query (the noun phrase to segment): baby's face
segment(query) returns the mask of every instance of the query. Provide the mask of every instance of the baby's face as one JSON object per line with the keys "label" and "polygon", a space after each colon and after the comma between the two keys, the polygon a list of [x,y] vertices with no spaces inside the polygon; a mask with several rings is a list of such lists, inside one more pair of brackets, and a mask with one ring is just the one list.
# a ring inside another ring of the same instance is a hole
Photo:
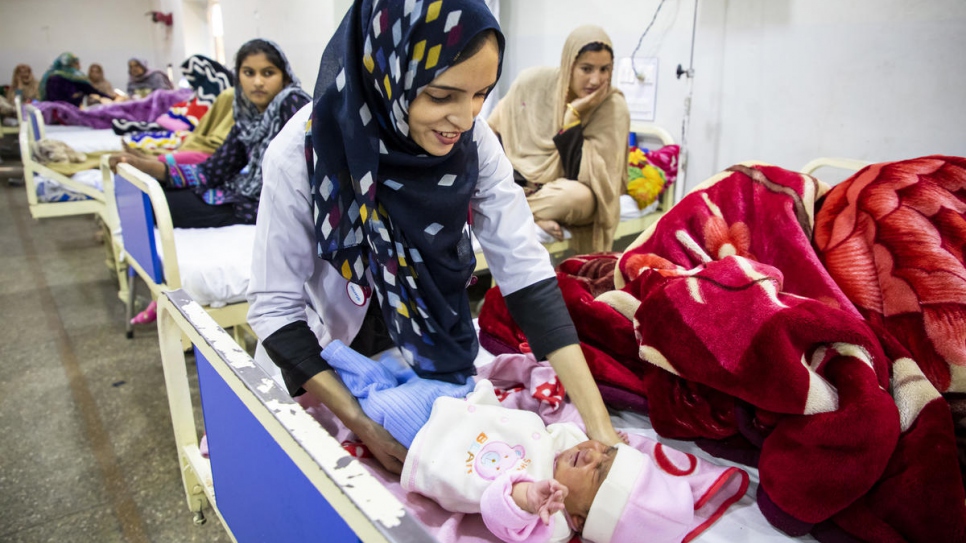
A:
{"label": "baby's face", "polygon": [[609,472],[617,453],[617,449],[594,440],[589,440],[560,453],[555,460],[554,473],[554,479],[567,487],[569,492],[565,500],[565,506],[568,513],[586,517],[592,503],[601,485]]}

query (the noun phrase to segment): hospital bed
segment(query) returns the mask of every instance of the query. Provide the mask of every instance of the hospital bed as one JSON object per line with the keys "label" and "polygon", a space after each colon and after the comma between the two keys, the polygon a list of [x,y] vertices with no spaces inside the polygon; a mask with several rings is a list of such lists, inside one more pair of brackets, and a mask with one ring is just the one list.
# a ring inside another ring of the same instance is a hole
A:
{"label": "hospital bed", "polygon": [[[158,308],[158,325],[165,379],[186,499],[197,523],[204,522],[203,509],[211,507],[234,541],[349,541],[415,543],[436,541],[409,515],[402,504],[280,387],[258,367],[243,349],[215,323],[207,311],[181,290],[161,293]],[[188,382],[186,361],[181,342],[182,335],[187,335],[193,345],[200,394],[210,454],[208,458],[202,457]]]}
{"label": "hospital bed", "polygon": [[[294,401],[272,376],[265,372],[182,290],[162,294],[159,304],[159,333],[165,377],[184,486],[190,510],[198,514],[209,505],[236,541],[261,541],[267,534],[315,538],[325,529],[326,541],[436,541],[433,529],[423,527],[378,478],[373,477]],[[720,465],[741,467],[749,473],[751,482],[745,495],[695,541],[707,543],[748,542],[817,541],[811,535],[792,538],[770,525],[757,507],[756,495],[759,481],[757,470],[709,455],[691,442],[658,437],[646,416],[626,411],[614,411],[611,417],[615,427],[651,438]],[[870,163],[861,160],[824,158],[811,161],[799,171],[812,175],[822,167],[857,171]],[[186,335],[194,345],[200,400],[189,391],[187,373],[190,368],[180,341]],[[194,412],[199,403],[210,448],[210,458],[202,457]],[[478,360],[478,366],[492,358],[485,351]]]}
{"label": "hospital bed", "polygon": [[[643,210],[638,210],[637,205],[632,197],[626,194],[621,194],[621,218],[614,235],[615,241],[628,236],[635,236],[639,234],[652,224],[666,211],[674,204],[674,187],[668,187],[661,195],[659,201]],[[673,138],[669,132],[660,126],[632,123],[631,132],[637,135],[640,146],[644,147],[645,142],[659,143],[661,147],[674,144]],[[563,254],[570,249],[570,238],[559,241],[551,241],[544,244],[551,256],[556,258]],[[488,270],[488,266],[485,256],[474,238],[474,247],[477,263],[475,272],[479,273]],[[684,183],[683,171],[679,171],[675,184]]]}
{"label": "hospital bed", "polygon": [[[92,214],[98,217],[102,226],[107,254],[105,262],[117,277],[119,284],[118,296],[123,300],[127,297],[127,281],[116,234],[119,225],[116,214],[112,213],[106,204],[103,188],[103,171],[96,168],[80,172],[70,178],[36,161],[33,156],[31,144],[48,137],[48,129],[39,110],[28,104],[24,107],[26,114],[20,126],[19,141],[25,187],[31,216],[36,219]],[[54,138],[63,141],[79,152],[90,152],[100,147],[106,150],[120,149],[120,139],[114,135],[115,144],[104,132],[82,127],[63,127],[51,133]]]}
{"label": "hospital bed", "polygon": [[16,126],[8,126],[4,125],[0,126],[0,137],[8,135],[18,135],[23,121],[22,104],[21,97],[17,94],[14,101],[14,106],[16,110],[16,118],[17,122]]}
{"label": "hospital bed", "polygon": [[[395,491],[353,457],[266,372],[182,290],[161,293],[158,308],[158,324],[166,386],[186,499],[197,523],[204,521],[203,510],[210,506],[236,542],[317,540],[322,533],[329,542],[379,541],[408,542],[437,541],[438,527],[422,526]],[[708,543],[745,542],[817,541],[809,536],[792,538],[771,527],[756,505],[757,470],[712,457],[692,443],[658,437],[646,417],[630,412],[614,412],[612,419],[616,427],[647,436],[720,465],[738,466],[749,472],[752,481],[746,494],[696,541]],[[197,398],[189,389],[188,372],[192,369],[180,342],[184,335],[193,343],[199,390]],[[194,413],[200,403],[210,457],[202,456]],[[478,360],[479,365],[493,358],[485,352]]]}
{"label": "hospital bed", "polygon": [[[800,169],[801,173],[814,176],[815,172],[823,168],[827,169],[838,170],[840,174],[846,177],[850,176],[857,171],[871,164],[871,162],[856,159],[828,157],[820,157],[809,162]],[[828,174],[833,176],[822,180],[831,185],[837,184],[837,182],[842,180],[830,173]]]}
{"label": "hospital bed", "polygon": [[[130,277],[138,276],[148,285],[152,298],[157,299],[161,292],[182,288],[209,312],[219,325],[226,328],[234,327],[237,341],[243,342],[243,333],[252,333],[246,322],[248,307],[246,298],[254,239],[254,225],[236,225],[218,228],[192,229],[174,229],[164,192],[157,180],[128,164],[118,164],[116,176],[105,170],[104,190],[111,213],[118,217],[123,260],[130,268]],[[132,317],[136,288],[132,280],[127,295],[127,336],[133,337]]]}

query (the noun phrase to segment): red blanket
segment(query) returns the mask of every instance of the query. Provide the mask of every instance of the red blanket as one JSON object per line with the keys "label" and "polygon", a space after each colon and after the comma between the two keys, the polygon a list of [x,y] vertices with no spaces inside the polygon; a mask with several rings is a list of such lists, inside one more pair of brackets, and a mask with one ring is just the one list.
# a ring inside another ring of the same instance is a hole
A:
{"label": "red blanket", "polygon": [[907,346],[929,380],[942,392],[966,392],[966,269],[963,264],[966,247],[966,158],[932,156],[917,159],[870,166],[834,188],[828,195],[816,219],[815,246],[829,273],[865,317],[883,327]]}
{"label": "red blanket", "polygon": [[[832,278],[811,246],[814,204],[825,188],[810,177],[769,166],[737,166],[697,187],[619,258],[615,289],[599,295],[600,277],[580,277],[593,266],[568,264],[557,274],[593,372],[606,393],[610,388],[643,396],[655,430],[670,437],[711,440],[716,451],[758,461],[761,480],[759,503],[770,521],[790,533],[843,534],[869,541],[966,541],[966,497],[958,473],[950,409],[927,380],[906,348],[880,327],[866,321]],[[521,343],[522,336],[508,322],[498,296],[489,296],[480,319],[481,328],[509,345]]]}

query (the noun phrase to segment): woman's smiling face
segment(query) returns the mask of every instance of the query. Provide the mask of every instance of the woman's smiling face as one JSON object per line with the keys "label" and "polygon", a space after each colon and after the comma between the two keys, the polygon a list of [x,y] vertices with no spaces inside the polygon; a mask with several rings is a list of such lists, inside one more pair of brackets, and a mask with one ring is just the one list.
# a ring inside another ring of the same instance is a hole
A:
{"label": "woman's smiling face", "polygon": [[471,129],[475,118],[481,111],[485,98],[496,82],[499,65],[499,48],[495,35],[490,33],[483,47],[471,57],[447,69],[424,88],[411,103],[409,109],[409,137],[431,156],[443,156],[448,154],[459,140],[462,133]]}

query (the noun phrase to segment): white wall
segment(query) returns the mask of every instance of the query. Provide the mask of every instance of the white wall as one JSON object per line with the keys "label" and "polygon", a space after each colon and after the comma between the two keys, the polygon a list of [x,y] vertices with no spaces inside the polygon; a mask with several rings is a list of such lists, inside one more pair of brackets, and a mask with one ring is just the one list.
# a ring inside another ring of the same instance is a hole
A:
{"label": "white wall", "polygon": [[[525,68],[542,65],[559,65],[562,47],[571,30],[583,24],[595,24],[604,28],[612,40],[617,58],[629,57],[634,50],[642,33],[659,5],[659,0],[598,0],[591,5],[584,0],[503,0],[501,4],[501,23],[507,39],[507,48],[500,88],[505,92],[516,76]],[[642,43],[637,57],[659,57],[655,123],[670,130],[676,141],[680,140],[684,101],[689,86],[686,78],[677,79],[675,73],[678,63],[688,66],[693,14],[693,0],[666,0],[653,26]]]}
{"label": "white wall", "polygon": [[[703,1],[698,33],[709,40],[698,44],[701,61],[694,95],[703,97],[691,123],[696,137],[691,152],[695,169],[705,174],[740,160],[758,159],[788,167],[799,167],[815,156],[845,156],[875,161],[893,160],[935,153],[966,155],[966,101],[962,100],[966,81],[966,3],[959,0],[851,0],[743,0],[722,3]],[[713,94],[718,96],[718,107],[707,107]],[[708,72],[716,74],[712,80],[699,79]]]}
{"label": "white wall", "polygon": [[[817,156],[846,156],[876,161],[897,159],[931,153],[966,154],[966,2],[951,0],[701,0],[699,6],[695,59],[695,74],[689,138],[688,187],[692,187],[714,173],[738,161],[757,159],[796,169]],[[569,30],[583,23],[601,24],[612,37],[618,57],[630,55],[659,0],[597,0],[590,9],[584,0],[503,0],[502,19],[509,42],[503,86],[528,65],[558,65],[560,48]],[[668,0],[642,48],[643,55],[660,57],[656,121],[680,139],[688,83],[674,77],[677,64],[688,65],[694,1]]]}
{"label": "white wall", "polygon": [[38,80],[61,52],[72,52],[80,58],[82,70],[86,72],[90,63],[99,63],[104,67],[105,75],[116,87],[125,88],[127,79],[127,60],[134,56],[146,58],[154,67],[162,66],[162,59],[156,54],[154,34],[156,25],[144,13],[153,9],[153,0],[86,0],[79,2],[60,0],[0,0],[0,81],[9,84],[13,70],[18,63],[30,64]]}
{"label": "white wall", "polygon": [[[959,0],[699,0],[687,177],[689,187],[738,161],[756,159],[795,169],[818,155],[836,155],[879,161],[935,153],[966,155],[966,2]],[[30,62],[38,76],[64,50],[80,56],[84,69],[92,61],[103,63],[107,77],[119,87],[126,82],[126,60],[132,56],[145,56],[153,66],[176,65],[193,52],[212,55],[204,0],[0,0],[0,77],[6,79],[18,62]],[[502,0],[500,16],[509,43],[500,89],[505,90],[521,70],[532,65],[558,65],[561,47],[569,31],[580,24],[595,23],[608,30],[618,57],[629,56],[660,0]],[[352,0],[222,0],[228,64],[241,44],[255,36],[275,40],[284,49],[308,93],[312,91],[322,51]],[[694,0],[667,0],[639,55],[660,57],[656,120],[680,140],[689,81],[674,76],[677,64],[689,65]],[[143,14],[151,9],[175,13],[174,29],[153,23]]]}
{"label": "white wall", "polygon": [[247,41],[256,38],[268,39],[278,43],[285,53],[302,83],[302,88],[312,95],[322,53],[349,3],[343,0],[221,0],[225,34],[224,39],[227,62],[233,69],[235,52]]}

